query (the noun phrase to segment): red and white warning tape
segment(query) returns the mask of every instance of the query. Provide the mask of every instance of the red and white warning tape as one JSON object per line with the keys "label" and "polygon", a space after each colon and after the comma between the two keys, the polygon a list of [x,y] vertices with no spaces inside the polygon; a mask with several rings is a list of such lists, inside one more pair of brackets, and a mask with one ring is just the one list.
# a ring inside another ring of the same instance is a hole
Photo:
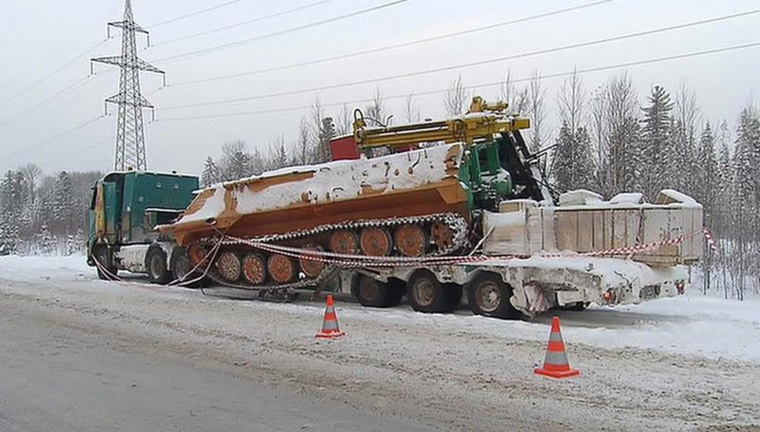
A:
{"label": "red and white warning tape", "polygon": [[[486,256],[482,255],[464,256],[434,256],[412,257],[386,256],[373,256],[350,254],[342,254],[333,252],[313,250],[253,241],[239,238],[228,237],[229,239],[272,253],[281,254],[296,259],[302,259],[327,263],[344,267],[412,267],[422,265],[450,265],[463,264],[483,261],[491,258],[506,259],[524,259],[531,257],[528,255],[511,255]],[[654,250],[664,246],[680,244],[686,240],[700,233],[704,234],[708,243],[713,250],[718,250],[708,229],[704,228],[678,237],[639,245],[605,250],[574,253],[542,253],[540,257],[551,258],[578,257],[597,257],[627,255]]]}

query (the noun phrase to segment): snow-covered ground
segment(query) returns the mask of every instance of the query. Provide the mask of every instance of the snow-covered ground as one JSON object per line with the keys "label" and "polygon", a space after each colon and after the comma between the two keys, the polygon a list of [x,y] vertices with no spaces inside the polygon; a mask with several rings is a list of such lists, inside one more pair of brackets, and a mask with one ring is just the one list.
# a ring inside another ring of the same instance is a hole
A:
{"label": "snow-covered ground", "polygon": [[[714,359],[725,358],[760,363],[760,300],[737,301],[703,296],[694,289],[684,296],[659,300],[631,306],[607,307],[592,306],[585,312],[561,312],[564,338],[571,343],[581,343],[604,348],[620,348],[633,347],[675,353],[699,355]],[[473,316],[465,309],[454,315],[412,313],[409,307],[404,305],[386,310],[369,310],[356,305],[344,305],[343,320],[370,316],[375,320],[412,326],[419,325],[468,331],[485,335],[508,335],[517,339],[546,341],[548,316],[538,317],[530,321],[505,321]],[[96,271],[86,265],[82,256],[55,257],[13,257],[0,257],[0,277],[21,280],[83,280],[96,279]],[[99,291],[104,285],[114,289],[140,292],[147,290],[171,296],[197,296],[198,292],[146,284],[146,278],[126,276],[132,281],[124,283],[113,283],[98,281],[89,286],[89,290]],[[292,304],[246,303],[246,307],[285,310],[311,315],[319,312],[313,303],[298,303]]]}
{"label": "snow-covered ground", "polygon": [[204,295],[196,290],[151,285],[142,277],[130,277],[128,282],[101,282],[81,257],[0,257],[0,300],[54,310],[90,324],[151,339],[157,350],[171,349],[157,340],[181,340],[182,350],[198,345],[205,353],[234,364],[245,363],[252,373],[272,374],[353,406],[367,405],[391,415],[420,416],[431,424],[461,430],[495,430],[501,423],[548,430],[567,429],[568,424],[581,429],[644,429],[671,430],[760,425],[760,300],[742,302],[691,295],[616,308],[592,307],[585,312],[559,312],[571,364],[584,372],[580,378],[560,382],[537,378],[532,369],[543,361],[549,330],[550,315],[523,321],[507,321],[478,317],[463,309],[449,315],[414,313],[406,304],[390,309],[368,309],[353,303],[340,302],[337,309],[341,327],[349,335],[341,341],[319,342],[313,336],[320,326],[324,307],[320,302],[301,301],[291,304],[237,301]]}

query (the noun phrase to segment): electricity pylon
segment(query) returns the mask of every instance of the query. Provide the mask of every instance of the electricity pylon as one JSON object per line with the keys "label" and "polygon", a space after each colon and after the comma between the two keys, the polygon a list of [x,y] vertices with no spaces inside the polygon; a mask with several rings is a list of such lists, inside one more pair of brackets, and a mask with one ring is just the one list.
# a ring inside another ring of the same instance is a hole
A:
{"label": "electricity pylon", "polygon": [[135,33],[143,33],[148,35],[148,31],[139,26],[134,22],[131,4],[131,0],[126,0],[124,15],[124,20],[108,23],[108,29],[110,38],[110,27],[120,28],[122,32],[122,42],[121,55],[117,56],[94,58],[90,61],[120,66],[120,78],[119,93],[104,100],[107,103],[114,103],[118,105],[118,116],[116,140],[115,170],[122,171],[132,168],[138,170],[147,170],[143,118],[143,108],[153,108],[149,101],[142,96],[140,89],[139,70],[163,74],[164,72],[137,57]]}

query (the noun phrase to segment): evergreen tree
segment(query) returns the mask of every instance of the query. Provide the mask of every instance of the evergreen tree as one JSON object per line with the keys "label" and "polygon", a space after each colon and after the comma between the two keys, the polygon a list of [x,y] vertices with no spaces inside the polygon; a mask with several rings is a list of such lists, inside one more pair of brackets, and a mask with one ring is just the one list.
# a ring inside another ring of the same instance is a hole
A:
{"label": "evergreen tree", "polygon": [[703,205],[704,213],[704,225],[712,229],[717,196],[717,187],[720,182],[720,178],[715,148],[715,137],[709,122],[707,122],[704,127],[701,135],[697,157],[701,169],[696,172],[696,176],[692,179],[693,183],[694,197]]}
{"label": "evergreen tree", "polygon": [[53,203],[53,215],[57,232],[65,235],[71,232],[74,224],[74,217],[75,213],[74,206],[74,199],[73,188],[70,176],[66,171],[61,171],[58,175],[55,185],[55,189]]}
{"label": "evergreen tree", "polygon": [[556,148],[553,159],[552,172],[556,188],[561,192],[577,189],[592,189],[593,162],[591,158],[590,137],[583,126],[572,132],[566,123],[563,123],[556,141]]}
{"label": "evergreen tree", "polygon": [[207,187],[213,184],[217,183],[221,181],[220,171],[213,158],[209,156],[205,161],[204,168],[201,175],[201,187]]}
{"label": "evergreen tree", "polygon": [[48,229],[48,225],[42,225],[40,233],[38,235],[38,245],[39,249],[43,254],[48,255],[52,253],[55,247],[55,240]]}
{"label": "evergreen tree", "polygon": [[222,145],[223,157],[221,161],[221,176],[220,181],[230,181],[251,176],[254,172],[253,159],[253,155],[247,151],[245,143],[241,141],[235,141]]}
{"label": "evergreen tree", "polygon": [[8,170],[0,182],[0,255],[7,255],[17,253],[21,238],[21,223],[20,219],[21,207],[21,193],[16,174],[12,170]]}
{"label": "evergreen tree", "polygon": [[669,138],[671,119],[671,111],[673,107],[670,95],[663,87],[654,86],[648,99],[650,104],[643,108],[644,114],[642,132],[642,140],[641,163],[643,168],[641,175],[641,185],[645,195],[652,199],[663,188],[665,181],[665,156]]}

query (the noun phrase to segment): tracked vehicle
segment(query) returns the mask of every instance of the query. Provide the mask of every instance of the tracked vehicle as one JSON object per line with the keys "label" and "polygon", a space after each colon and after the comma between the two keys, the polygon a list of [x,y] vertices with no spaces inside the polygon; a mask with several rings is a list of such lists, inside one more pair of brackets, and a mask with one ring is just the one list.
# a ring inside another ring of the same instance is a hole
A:
{"label": "tracked vehicle", "polygon": [[[335,161],[318,165],[287,168],[203,189],[176,222],[158,227],[162,232],[174,235],[179,245],[186,247],[192,264],[201,266],[213,261],[207,272],[220,282],[250,288],[273,289],[313,285],[330,272],[326,262],[309,256],[268,252],[261,244],[285,246],[313,252],[317,255],[325,251],[344,258],[354,256],[394,257],[412,259],[451,255],[471,247],[478,239],[473,234],[481,210],[496,209],[502,200],[525,198],[540,201],[548,197],[539,182],[537,172],[530,164],[531,157],[519,131],[530,126],[529,119],[507,114],[505,104],[490,105],[475,97],[468,114],[447,120],[391,127],[368,127],[360,110],[355,112],[354,135],[336,138],[331,144]],[[368,157],[382,147],[389,155]]]}

